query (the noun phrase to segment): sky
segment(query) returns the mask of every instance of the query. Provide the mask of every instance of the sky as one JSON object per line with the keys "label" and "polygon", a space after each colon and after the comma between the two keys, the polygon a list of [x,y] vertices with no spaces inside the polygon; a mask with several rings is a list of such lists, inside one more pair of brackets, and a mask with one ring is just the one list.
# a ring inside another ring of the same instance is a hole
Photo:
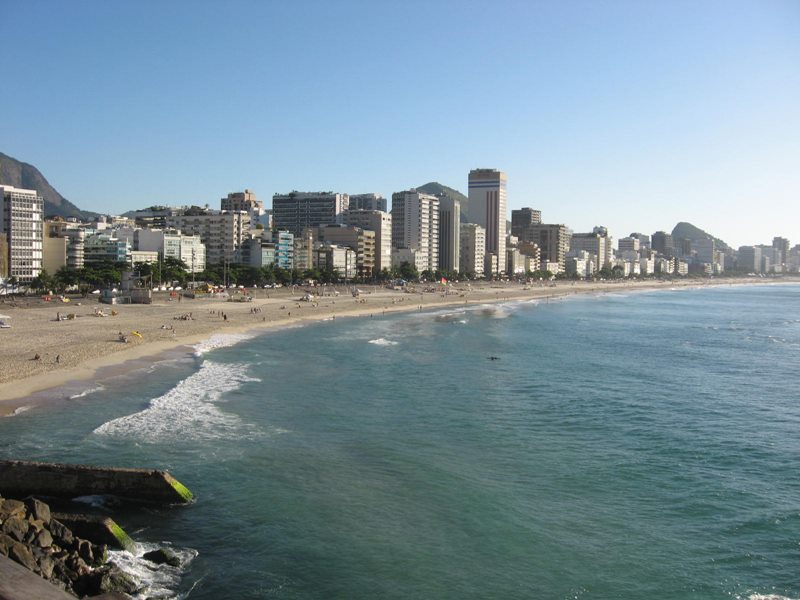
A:
{"label": "sky", "polygon": [[800,244],[800,0],[627,2],[599,0],[473,2],[469,0],[339,1],[213,1],[0,0],[3,76],[0,81],[0,151],[36,166],[59,192],[82,209],[115,214],[156,204],[218,206],[227,193],[250,188],[270,208],[272,194],[295,190],[393,194],[434,180],[467,193],[467,175],[472,168],[497,168],[507,173],[509,210],[529,206],[541,210],[544,223],[563,223],[578,233],[604,224],[614,237],[671,229],[679,221],[689,221],[735,246],[770,242],[778,235]]}

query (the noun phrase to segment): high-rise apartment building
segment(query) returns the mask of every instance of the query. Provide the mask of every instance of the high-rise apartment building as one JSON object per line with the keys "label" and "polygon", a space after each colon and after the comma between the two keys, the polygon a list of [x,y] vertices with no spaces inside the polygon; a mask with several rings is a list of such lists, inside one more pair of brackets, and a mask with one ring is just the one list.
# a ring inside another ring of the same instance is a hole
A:
{"label": "high-rise apartment building", "polygon": [[241,251],[250,223],[250,215],[246,212],[203,212],[194,210],[183,214],[167,217],[166,222],[167,227],[177,229],[186,235],[199,236],[206,249],[206,262],[210,265],[218,265],[236,263],[242,260]]}
{"label": "high-rise apartment building", "polygon": [[167,231],[161,230],[139,229],[134,232],[134,246],[137,251],[147,251],[159,253],[162,258],[171,258],[183,261],[189,271],[196,273],[204,271],[206,267],[206,248],[199,235],[185,235],[178,231]]}
{"label": "high-rise apartment building", "polygon": [[[594,271],[596,272],[603,268],[610,260],[608,244],[608,238],[599,232],[594,232],[590,233],[576,233],[571,236],[569,249],[574,255],[584,251],[592,255],[595,264]],[[549,262],[559,262],[551,260]]]}
{"label": "high-rise apartment building", "polygon": [[376,235],[374,231],[350,225],[327,225],[317,228],[319,242],[339,246],[347,247],[355,251],[356,259],[355,268],[358,276],[367,279],[371,278],[375,275]]}
{"label": "high-rise apartment building", "polygon": [[479,225],[472,223],[466,223],[461,225],[460,232],[460,262],[459,271],[463,273],[472,275],[476,277],[484,277],[486,237],[484,228]]}
{"label": "high-rise apartment building", "polygon": [[229,193],[226,198],[221,199],[221,211],[238,212],[243,211],[249,214],[252,223],[256,223],[265,212],[263,202],[258,200],[255,194],[248,189],[243,192],[237,192]]}
{"label": "high-rise apartment building", "polygon": [[567,233],[567,227],[562,224],[535,224],[527,227],[522,242],[528,242],[536,244],[539,248],[542,265],[556,263],[562,272],[565,268],[565,259],[570,243]]}
{"label": "high-rise apartment building", "polygon": [[301,234],[304,229],[317,226],[341,223],[343,213],[349,208],[349,196],[345,194],[329,192],[300,192],[294,191],[288,194],[277,194],[273,195],[272,218],[272,226],[277,229],[289,231],[296,235]]}
{"label": "high-rise apartment building", "polygon": [[349,196],[349,210],[375,210],[387,212],[387,199],[376,193],[370,193],[368,194],[358,194]]}
{"label": "high-rise apartment building", "polygon": [[20,282],[29,283],[41,274],[43,262],[43,198],[34,190],[23,189],[0,184],[0,195],[2,199],[2,207],[0,207],[0,233],[5,234],[7,247],[8,277],[14,277]]}
{"label": "high-rise apartment building", "polygon": [[773,248],[776,250],[775,255],[776,264],[783,265],[787,265],[790,247],[790,242],[788,239],[781,237],[774,237],[772,243]]}
{"label": "high-rise apartment building", "polygon": [[527,226],[541,223],[541,211],[530,208],[521,208],[523,209],[512,210],[512,235],[520,239],[524,237],[524,231]]}
{"label": "high-rise apartment building", "polygon": [[434,270],[438,268],[439,247],[438,242],[439,220],[439,199],[433,195],[411,190],[394,193],[392,197],[392,248],[413,250],[416,254],[416,265],[424,265],[424,270]]}
{"label": "high-rise apartment building", "polygon": [[351,205],[351,209],[344,214],[343,219],[346,224],[351,225],[375,232],[375,269],[378,273],[385,269],[391,269],[392,245],[392,214],[378,210],[353,209]]}
{"label": "high-rise apartment building", "polygon": [[484,228],[486,232],[486,253],[497,256],[497,272],[506,272],[506,229],[507,211],[506,176],[504,172],[493,169],[475,169],[469,172],[468,185],[468,207],[467,220]]}
{"label": "high-rise apartment building", "polygon": [[460,240],[461,212],[460,201],[445,194],[438,195],[439,201],[439,269],[446,272],[460,270]]}
{"label": "high-rise apartment building", "polygon": [[662,231],[657,231],[652,236],[652,249],[665,256],[672,256],[674,253],[674,244],[672,235]]}

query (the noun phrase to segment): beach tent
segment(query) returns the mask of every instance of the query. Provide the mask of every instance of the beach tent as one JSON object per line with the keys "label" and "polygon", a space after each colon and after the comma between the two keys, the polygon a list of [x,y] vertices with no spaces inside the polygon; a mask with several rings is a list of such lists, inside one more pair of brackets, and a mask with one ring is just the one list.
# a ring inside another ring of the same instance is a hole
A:
{"label": "beach tent", "polygon": [[12,318],[9,316],[0,314],[0,328],[10,328],[11,326],[10,324],[6,323],[6,320]]}

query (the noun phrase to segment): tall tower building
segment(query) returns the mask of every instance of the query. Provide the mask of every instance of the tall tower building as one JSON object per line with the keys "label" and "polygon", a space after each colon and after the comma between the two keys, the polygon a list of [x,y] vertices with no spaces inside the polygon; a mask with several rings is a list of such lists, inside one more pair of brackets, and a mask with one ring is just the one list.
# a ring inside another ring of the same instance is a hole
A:
{"label": "tall tower building", "polygon": [[504,172],[493,169],[475,169],[469,172],[468,187],[468,197],[469,201],[467,219],[471,223],[477,224],[484,228],[486,233],[486,254],[497,255],[497,272],[506,272],[506,227],[507,211],[506,176]]}
{"label": "tall tower building", "polygon": [[300,192],[294,191],[288,194],[274,194],[272,205],[272,223],[274,228],[289,231],[296,235],[300,235],[304,229],[317,226],[341,223],[342,215],[349,207],[349,195],[330,192]]}
{"label": "tall tower building", "polygon": [[398,249],[407,249],[415,251],[417,256],[416,264],[428,270],[434,270],[438,268],[439,247],[438,242],[439,220],[439,200],[436,196],[412,190],[394,193],[392,197],[392,247]]}
{"label": "tall tower building", "polygon": [[43,211],[43,198],[34,190],[23,189],[0,184],[0,234],[5,234],[7,249],[8,277],[15,277],[18,281],[29,283],[41,274],[43,262],[43,234],[44,230]]}
{"label": "tall tower building", "polygon": [[460,217],[461,209],[459,200],[443,194],[439,196],[439,269],[443,271],[458,271],[460,267]]}
{"label": "tall tower building", "polygon": [[541,211],[526,207],[521,209],[512,210],[512,235],[520,239],[524,237],[525,228],[530,225],[541,223]]}

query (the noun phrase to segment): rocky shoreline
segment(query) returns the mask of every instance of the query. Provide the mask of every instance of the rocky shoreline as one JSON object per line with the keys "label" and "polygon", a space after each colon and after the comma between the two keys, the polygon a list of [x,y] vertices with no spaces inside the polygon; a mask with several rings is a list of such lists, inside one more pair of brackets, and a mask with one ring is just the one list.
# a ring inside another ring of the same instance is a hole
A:
{"label": "rocky shoreline", "polygon": [[[117,597],[129,597],[140,589],[139,583],[130,576],[108,560],[108,546],[77,537],[66,525],[53,517],[49,505],[32,496],[21,500],[0,497],[0,554],[18,563],[54,585],[79,598],[97,596],[109,593],[117,593]],[[176,566],[177,557],[167,549],[160,549],[142,556],[155,564],[165,563]]]}

